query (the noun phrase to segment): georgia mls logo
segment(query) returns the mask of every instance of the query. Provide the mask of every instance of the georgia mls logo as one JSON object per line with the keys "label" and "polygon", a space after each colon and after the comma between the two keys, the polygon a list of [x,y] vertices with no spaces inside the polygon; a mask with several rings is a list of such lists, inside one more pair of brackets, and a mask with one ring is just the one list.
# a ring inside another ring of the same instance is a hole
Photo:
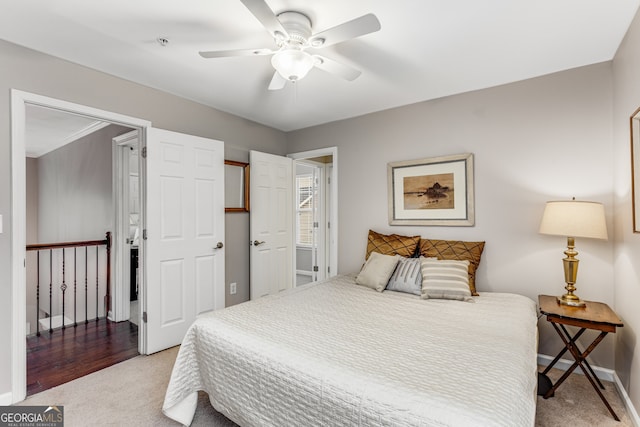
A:
{"label": "georgia mls logo", "polygon": [[0,427],[64,427],[64,419],[63,406],[10,406],[8,407],[0,407]]}
{"label": "georgia mls logo", "polygon": [[49,406],[44,412],[45,414],[51,411],[54,411],[59,414],[62,414],[62,411],[56,406]]}

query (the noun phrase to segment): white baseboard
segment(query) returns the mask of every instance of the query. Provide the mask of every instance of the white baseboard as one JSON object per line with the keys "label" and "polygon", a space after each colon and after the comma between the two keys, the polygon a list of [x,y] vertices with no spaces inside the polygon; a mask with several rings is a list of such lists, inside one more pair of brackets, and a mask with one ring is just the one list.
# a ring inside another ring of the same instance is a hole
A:
{"label": "white baseboard", "polygon": [[300,270],[296,270],[296,275],[299,275],[311,277],[313,276],[313,272],[312,271]]}
{"label": "white baseboard", "polygon": [[0,394],[0,406],[8,406],[12,404],[12,394],[11,392],[7,392],[9,393]]}
{"label": "white baseboard", "polygon": [[617,374],[613,374],[615,375],[615,382],[616,388],[621,397],[631,420],[635,427],[640,427],[640,417],[629,397],[626,391]]}
{"label": "white baseboard", "polygon": [[[599,379],[614,383],[617,391],[621,398],[624,404],[630,419],[634,426],[635,427],[640,427],[640,417],[636,409],[630,399],[622,383],[614,370],[593,366],[592,367],[593,371]],[[564,359],[560,359],[553,367],[563,371],[568,370],[573,363],[573,360]],[[539,365],[548,366],[553,361],[554,357],[542,354],[538,354],[537,361]],[[580,366],[573,371],[576,373],[583,375],[583,373]]]}
{"label": "white baseboard", "polygon": [[[608,369],[595,366],[592,366],[594,372],[599,379],[611,382],[614,382],[615,371]],[[555,364],[554,368],[564,371],[568,370],[574,362],[573,360],[561,359]],[[553,361],[554,357],[542,354],[538,354],[537,360],[539,365],[547,366]],[[583,373],[580,367],[579,367],[574,370],[575,373],[583,375]]]}

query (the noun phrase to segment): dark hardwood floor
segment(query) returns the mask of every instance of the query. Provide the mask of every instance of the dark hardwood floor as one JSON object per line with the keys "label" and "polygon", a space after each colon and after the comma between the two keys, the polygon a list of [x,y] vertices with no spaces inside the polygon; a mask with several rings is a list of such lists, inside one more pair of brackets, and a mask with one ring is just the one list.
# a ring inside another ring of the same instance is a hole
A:
{"label": "dark hardwood floor", "polygon": [[40,338],[34,335],[27,337],[27,395],[31,395],[70,381],[128,359],[138,355],[138,328],[135,324],[128,322],[112,322],[105,319],[91,321],[87,324],[81,323],[77,327],[67,326],[65,330],[57,329],[51,334],[47,331],[41,331]]}

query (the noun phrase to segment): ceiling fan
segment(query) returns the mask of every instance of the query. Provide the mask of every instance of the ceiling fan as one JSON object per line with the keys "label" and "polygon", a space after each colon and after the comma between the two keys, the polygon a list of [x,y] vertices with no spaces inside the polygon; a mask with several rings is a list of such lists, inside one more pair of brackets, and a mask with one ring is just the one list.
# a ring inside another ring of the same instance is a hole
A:
{"label": "ceiling fan", "polygon": [[240,0],[271,34],[278,47],[274,50],[268,48],[215,51],[202,51],[198,53],[204,58],[216,58],[242,56],[250,56],[273,55],[271,62],[276,71],[269,85],[269,90],[278,90],[283,88],[288,81],[295,82],[303,78],[314,66],[350,81],[355,80],[362,72],[347,65],[319,55],[306,52],[308,48],[317,49],[333,45],[380,30],[381,26],[376,16],[372,14],[367,14],[329,29],[313,34],[310,19],[302,13],[294,11],[287,11],[276,15],[270,8],[264,0]]}

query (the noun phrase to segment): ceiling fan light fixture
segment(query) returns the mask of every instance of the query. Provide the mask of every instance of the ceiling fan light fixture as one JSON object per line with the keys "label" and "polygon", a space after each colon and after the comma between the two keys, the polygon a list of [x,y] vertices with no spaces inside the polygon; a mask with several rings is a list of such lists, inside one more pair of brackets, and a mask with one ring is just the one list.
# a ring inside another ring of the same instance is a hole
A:
{"label": "ceiling fan light fixture", "polygon": [[314,60],[312,56],[303,51],[295,49],[287,49],[278,52],[273,56],[271,61],[273,66],[280,75],[287,80],[294,82],[304,78],[314,65]]}

